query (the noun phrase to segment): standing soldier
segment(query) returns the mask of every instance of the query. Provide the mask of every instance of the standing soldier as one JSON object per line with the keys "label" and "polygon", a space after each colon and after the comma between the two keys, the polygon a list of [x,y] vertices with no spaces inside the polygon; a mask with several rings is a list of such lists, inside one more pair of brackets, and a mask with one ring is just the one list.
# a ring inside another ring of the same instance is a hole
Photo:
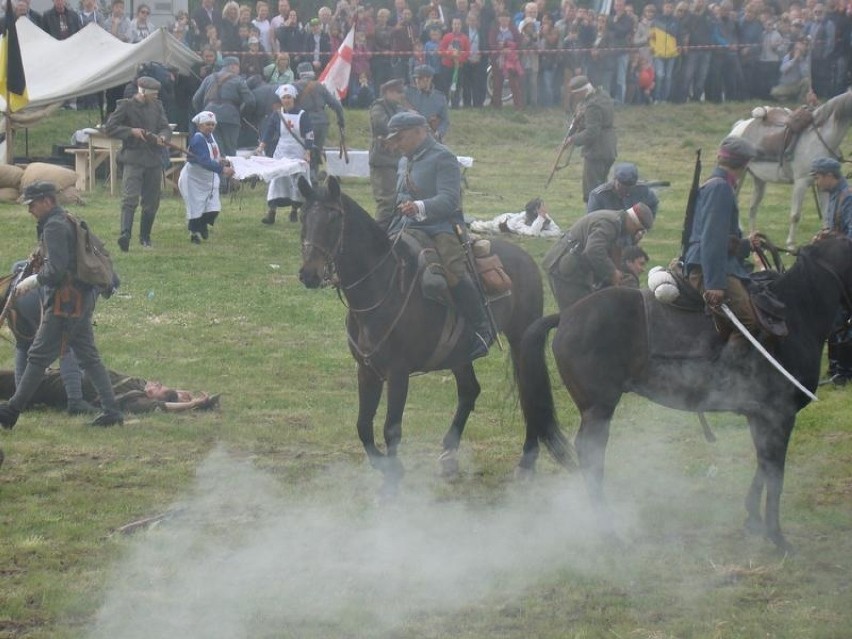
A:
{"label": "standing soldier", "polygon": [[381,96],[370,107],[371,146],[369,152],[370,179],[374,198],[377,206],[376,217],[380,221],[393,215],[396,204],[397,169],[400,157],[399,153],[388,148],[384,141],[388,133],[388,122],[395,114],[405,110],[402,105],[404,98],[404,82],[400,79],[393,79],[382,84],[380,88]]}
{"label": "standing soldier", "polygon": [[402,156],[399,165],[397,189],[397,215],[391,223],[391,232],[409,229],[421,231],[431,237],[444,266],[447,281],[459,312],[464,318],[472,334],[469,356],[472,360],[486,355],[493,338],[488,318],[478,290],[467,269],[464,250],[454,228],[464,224],[461,208],[461,174],[458,161],[454,154],[430,135],[428,123],[422,115],[411,112],[401,112],[393,116],[388,123],[388,141]]}
{"label": "standing soldier", "polygon": [[[829,197],[828,204],[823,216],[823,229],[816,238],[835,236],[852,238],[852,191],[842,173],[840,162],[834,158],[820,157],[812,161],[811,168],[815,187],[820,191],[827,192]],[[847,323],[849,309],[840,311],[835,321],[835,325],[828,342],[828,382],[841,386],[852,380],[852,331]]]}
{"label": "standing soldier", "polygon": [[654,219],[651,209],[644,203],[638,203],[628,209],[614,210],[599,210],[582,216],[546,254],[542,263],[560,311],[564,310],[602,286],[621,286],[624,273],[616,266],[622,263],[621,246],[638,243],[645,232],[651,229]]}
{"label": "standing soldier", "polygon": [[606,181],[609,171],[617,156],[617,143],[614,125],[614,107],[612,99],[603,88],[596,89],[584,75],[573,77],[569,84],[573,101],[579,100],[574,113],[573,127],[577,132],[568,137],[567,144],[582,147],[582,155],[584,159],[583,178],[583,201],[587,202],[592,189]]}
{"label": "standing soldier", "polygon": [[339,100],[320,82],[315,79],[315,72],[310,62],[301,62],[297,68],[299,79],[295,82],[295,86],[298,91],[298,107],[307,112],[309,116],[314,135],[314,150],[311,155],[311,170],[312,180],[316,180],[319,170],[319,165],[323,156],[325,143],[327,138],[329,126],[329,119],[324,107],[329,107],[335,112],[342,142],[345,129],[345,116],[343,108]]}
{"label": "standing soldier", "polygon": [[433,81],[434,71],[431,66],[424,64],[414,68],[415,86],[406,87],[405,97],[411,107],[426,118],[433,135],[439,142],[443,140],[449,128],[449,115],[446,96],[440,91],[433,88]]}
{"label": "standing soldier", "polygon": [[161,84],[152,77],[144,76],[137,79],[137,92],[132,98],[119,101],[115,110],[108,119],[106,125],[106,135],[121,139],[122,143],[119,159],[123,166],[121,216],[121,228],[118,244],[123,252],[128,252],[136,207],[141,200],[140,242],[143,247],[151,247],[151,231],[159,207],[163,178],[164,145],[171,137],[171,130],[162,104],[157,97]]}
{"label": "standing soldier", "polygon": [[255,97],[240,74],[240,62],[238,58],[229,56],[223,59],[223,69],[205,78],[193,97],[192,102],[195,112],[208,111],[214,113],[217,123],[214,136],[224,156],[236,156],[241,123],[241,114],[244,110],[248,113],[252,113],[255,106]]}
{"label": "standing soldier", "polygon": [[39,242],[39,255],[43,258],[43,265],[38,273],[28,276],[17,285],[17,293],[22,294],[38,286],[44,287],[42,319],[32,345],[29,350],[27,365],[14,394],[8,402],[0,404],[0,424],[5,428],[12,428],[38,388],[47,368],[61,353],[64,348],[71,348],[100,396],[104,411],[93,420],[92,425],[107,426],[123,423],[123,416],[116,402],[109,377],[95,345],[92,327],[92,317],[99,290],[76,279],[76,229],[67,217],[65,210],[58,206],[56,186],[50,182],[38,181],[24,189],[23,201],[37,222]]}

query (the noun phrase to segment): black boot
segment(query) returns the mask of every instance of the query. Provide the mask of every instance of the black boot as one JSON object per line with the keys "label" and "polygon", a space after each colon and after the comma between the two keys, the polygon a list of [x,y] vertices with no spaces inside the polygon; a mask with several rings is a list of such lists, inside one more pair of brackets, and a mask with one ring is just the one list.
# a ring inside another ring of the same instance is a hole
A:
{"label": "black boot", "polygon": [[114,425],[124,425],[123,413],[114,411],[106,411],[99,414],[89,425],[95,426],[106,427]]}
{"label": "black boot", "polygon": [[266,216],[261,219],[262,223],[267,225],[271,225],[275,223],[276,216],[277,210],[275,207],[269,207]]}
{"label": "black boot", "polygon": [[298,217],[299,205],[293,204],[290,211],[289,220],[292,224],[298,222]]}
{"label": "black boot", "polygon": [[494,338],[491,332],[490,324],[478,290],[469,275],[465,276],[451,291],[459,313],[463,316],[469,327],[472,334],[469,355],[472,360],[487,355],[488,349]]}
{"label": "black boot", "polygon": [[122,252],[129,252],[130,240],[131,238],[129,233],[122,233],[118,239],[118,244]]}
{"label": "black boot", "polygon": [[21,412],[9,402],[6,402],[0,405],[0,425],[6,429],[10,429],[14,427]]}

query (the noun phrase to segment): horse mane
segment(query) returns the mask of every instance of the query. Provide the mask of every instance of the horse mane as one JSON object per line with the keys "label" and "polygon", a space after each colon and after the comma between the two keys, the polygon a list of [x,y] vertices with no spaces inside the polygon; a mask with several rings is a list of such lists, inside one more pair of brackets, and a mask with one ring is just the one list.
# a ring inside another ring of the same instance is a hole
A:
{"label": "horse mane", "polygon": [[[354,240],[362,250],[372,250],[384,252],[390,249],[390,241],[385,230],[376,221],[359,203],[341,190],[340,198],[344,208],[346,233],[351,233]],[[318,200],[327,200],[332,198],[325,183],[314,186],[314,197]]]}
{"label": "horse mane", "polygon": [[820,126],[834,116],[841,115],[848,117],[852,117],[852,91],[847,91],[830,99],[826,102],[815,109],[813,115],[815,125]]}

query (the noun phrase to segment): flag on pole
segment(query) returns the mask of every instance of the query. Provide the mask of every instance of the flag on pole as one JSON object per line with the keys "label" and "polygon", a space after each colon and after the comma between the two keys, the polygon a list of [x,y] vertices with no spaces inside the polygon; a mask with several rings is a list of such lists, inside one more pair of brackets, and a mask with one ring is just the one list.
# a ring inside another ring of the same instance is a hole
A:
{"label": "flag on pole", "polygon": [[3,38],[0,44],[0,94],[7,102],[7,108],[10,113],[24,108],[29,102],[23,65],[16,25],[16,17],[11,0],[6,0],[5,17],[5,28],[2,34]]}
{"label": "flag on pole", "polygon": [[346,36],[328,64],[320,75],[319,80],[330,92],[341,100],[345,98],[348,92],[354,45],[354,27],[352,27]]}

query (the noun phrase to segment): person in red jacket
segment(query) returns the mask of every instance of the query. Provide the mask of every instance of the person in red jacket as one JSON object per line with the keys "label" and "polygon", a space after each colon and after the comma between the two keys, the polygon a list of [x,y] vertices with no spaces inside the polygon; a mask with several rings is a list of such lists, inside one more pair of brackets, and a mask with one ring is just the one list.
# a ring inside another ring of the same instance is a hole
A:
{"label": "person in red jacket", "polygon": [[453,18],[450,32],[444,35],[440,42],[438,50],[441,64],[436,83],[438,89],[447,95],[453,108],[457,108],[460,102],[461,92],[459,68],[464,65],[470,55],[470,41],[467,35],[462,32],[462,18]]}

